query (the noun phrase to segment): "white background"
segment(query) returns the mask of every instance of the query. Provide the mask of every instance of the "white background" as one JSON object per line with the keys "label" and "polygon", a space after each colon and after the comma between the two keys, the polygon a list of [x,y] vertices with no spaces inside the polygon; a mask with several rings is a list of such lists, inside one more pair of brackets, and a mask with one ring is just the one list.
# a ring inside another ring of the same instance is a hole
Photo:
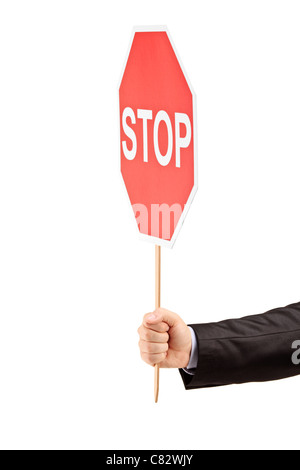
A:
{"label": "white background", "polygon": [[299,449],[299,377],[278,382],[186,391],[177,370],[162,370],[159,404],[153,403],[153,370],[139,359],[137,329],[144,313],[154,309],[154,246],[138,240],[119,171],[118,84],[133,26],[166,23],[198,98],[199,190],[173,250],[162,250],[162,305],[181,314],[187,323],[212,321],[258,313],[300,300],[300,219],[299,215],[300,127],[300,6],[298,1],[210,1],[52,1],[2,1],[0,7],[0,447],[10,449]]}

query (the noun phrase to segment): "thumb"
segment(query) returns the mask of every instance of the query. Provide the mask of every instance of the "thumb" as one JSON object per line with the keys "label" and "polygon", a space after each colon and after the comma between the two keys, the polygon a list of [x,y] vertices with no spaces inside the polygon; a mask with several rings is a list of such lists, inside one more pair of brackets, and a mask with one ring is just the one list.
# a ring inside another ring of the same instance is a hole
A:
{"label": "thumb", "polygon": [[148,326],[155,325],[162,322],[166,323],[169,327],[175,326],[174,325],[178,319],[178,315],[166,309],[160,308],[158,308],[153,312],[149,314],[145,315],[145,321]]}

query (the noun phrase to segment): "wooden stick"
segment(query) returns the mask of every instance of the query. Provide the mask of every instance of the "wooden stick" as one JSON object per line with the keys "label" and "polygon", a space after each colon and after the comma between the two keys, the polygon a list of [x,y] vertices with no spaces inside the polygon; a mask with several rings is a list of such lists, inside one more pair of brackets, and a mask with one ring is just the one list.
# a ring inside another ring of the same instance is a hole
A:
{"label": "wooden stick", "polygon": [[[156,309],[160,307],[161,295],[161,247],[157,245],[155,247],[155,307]],[[158,401],[159,389],[159,365],[157,364],[155,365],[154,382],[154,393],[155,403],[159,402]]]}

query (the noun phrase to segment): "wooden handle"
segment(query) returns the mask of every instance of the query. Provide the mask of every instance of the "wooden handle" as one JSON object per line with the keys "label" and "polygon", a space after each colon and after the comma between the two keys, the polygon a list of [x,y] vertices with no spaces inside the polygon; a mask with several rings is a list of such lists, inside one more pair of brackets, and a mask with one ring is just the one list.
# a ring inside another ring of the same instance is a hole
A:
{"label": "wooden handle", "polygon": [[161,293],[161,247],[156,245],[155,248],[155,307],[156,309],[160,307]]}
{"label": "wooden handle", "polygon": [[[161,293],[161,247],[157,245],[155,247],[155,307],[156,309],[160,307]],[[159,365],[157,364],[155,365],[154,380],[154,395],[155,403],[159,402],[158,401],[159,389]]]}
{"label": "wooden handle", "polygon": [[159,366],[157,363],[154,367],[154,395],[155,403],[159,402],[158,401],[159,391]]}

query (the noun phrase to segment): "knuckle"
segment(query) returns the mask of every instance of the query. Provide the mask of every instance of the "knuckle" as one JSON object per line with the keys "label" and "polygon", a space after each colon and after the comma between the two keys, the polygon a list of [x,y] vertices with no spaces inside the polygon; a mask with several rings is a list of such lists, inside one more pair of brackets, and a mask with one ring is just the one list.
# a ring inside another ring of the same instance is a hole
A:
{"label": "knuckle", "polygon": [[152,344],[146,341],[142,340],[141,343],[141,349],[146,353],[150,353],[154,352],[152,351],[153,347],[152,349]]}
{"label": "knuckle", "polygon": [[138,330],[138,333],[140,337],[141,338],[143,334],[143,329],[142,325],[141,325]]}
{"label": "knuckle", "polygon": [[143,317],[143,323],[147,322],[146,321],[146,318],[149,314],[150,313],[152,312],[147,312]]}
{"label": "knuckle", "polygon": [[155,345],[154,343],[146,342],[145,344],[145,348],[146,352],[150,353],[151,354],[155,353]]}
{"label": "knuckle", "polygon": [[141,357],[143,360],[145,362],[149,364],[149,360],[148,355],[147,353],[141,352]]}
{"label": "knuckle", "polygon": [[145,359],[148,364],[152,365],[154,364],[153,359],[153,355],[149,353],[145,353]]}
{"label": "knuckle", "polygon": [[144,336],[146,341],[150,341],[151,339],[151,335],[152,337],[151,331],[149,329],[145,329]]}
{"label": "knuckle", "polygon": [[146,362],[147,362],[145,358],[145,356],[143,352],[141,351],[140,350],[140,355],[143,361]]}
{"label": "knuckle", "polygon": [[156,361],[159,363],[163,361],[165,359],[166,355],[165,353],[161,353],[160,355],[159,353],[159,359]]}

